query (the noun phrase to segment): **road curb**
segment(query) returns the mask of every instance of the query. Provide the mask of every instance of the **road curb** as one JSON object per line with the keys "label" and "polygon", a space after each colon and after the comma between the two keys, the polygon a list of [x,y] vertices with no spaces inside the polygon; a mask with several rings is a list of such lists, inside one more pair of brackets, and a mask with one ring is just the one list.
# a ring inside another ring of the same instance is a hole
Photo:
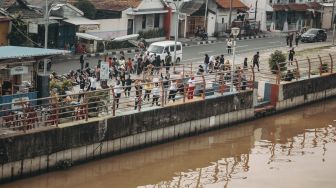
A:
{"label": "road curb", "polygon": [[[122,50],[109,52],[105,53],[101,52],[102,53],[96,53],[84,54],[84,57],[98,57],[111,56],[123,54],[128,54],[140,52],[140,50],[138,49],[129,49],[125,50]],[[211,44],[222,42],[224,41],[216,40],[212,40],[210,41],[198,41],[195,45],[191,44],[185,43],[182,44],[183,47],[197,46]],[[273,36],[271,35],[267,35],[263,34],[265,35],[252,36],[248,37],[241,37],[236,39],[240,41],[245,40],[250,40],[264,38],[269,38]]]}

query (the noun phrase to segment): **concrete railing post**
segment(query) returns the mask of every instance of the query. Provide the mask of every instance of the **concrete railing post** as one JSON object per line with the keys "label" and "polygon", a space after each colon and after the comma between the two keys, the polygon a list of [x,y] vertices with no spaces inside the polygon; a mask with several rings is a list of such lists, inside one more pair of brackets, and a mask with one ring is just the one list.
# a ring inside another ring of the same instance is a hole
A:
{"label": "concrete railing post", "polygon": [[298,60],[296,59],[294,59],[296,66],[297,70],[296,71],[296,79],[297,81],[300,77],[300,74]]}
{"label": "concrete railing post", "polygon": [[331,73],[333,73],[333,59],[331,54],[329,53],[330,58],[331,62]]}
{"label": "concrete railing post", "polygon": [[113,100],[112,105],[112,115],[115,116],[116,109],[116,105],[115,96],[114,88],[112,86],[111,92],[112,90],[112,102]]}
{"label": "concrete railing post", "polygon": [[142,101],[142,93],[143,92],[139,91],[138,101],[137,106],[138,104],[138,111],[140,112],[141,111]]}
{"label": "concrete railing post", "polygon": [[161,106],[164,107],[165,91],[164,92],[165,89],[163,83],[163,81],[160,82],[161,86]]}
{"label": "concrete railing post", "polygon": [[[255,74],[253,66],[250,66],[250,67],[252,71],[252,79],[253,85],[254,85],[255,79]],[[254,86],[253,86],[253,87],[254,87]]]}
{"label": "concrete railing post", "polygon": [[276,83],[279,84],[280,84],[281,80],[281,69],[279,63],[275,64],[277,65],[277,76]]}
{"label": "concrete railing post", "polygon": [[85,111],[85,121],[89,121],[88,120],[89,108],[88,110],[89,107],[87,93],[84,93],[84,97]]}
{"label": "concrete railing post", "polygon": [[59,121],[59,104],[57,99],[56,101],[56,107],[55,105],[56,111],[56,121],[55,119],[56,123],[56,127],[58,127]]}
{"label": "concrete railing post", "polygon": [[311,74],[311,62],[309,57],[307,57],[308,67],[308,78],[310,78]]}
{"label": "concrete railing post", "polygon": [[322,68],[323,64],[322,59],[320,55],[318,55],[318,57],[320,62],[319,73],[320,71],[320,76],[322,76],[323,70],[323,66]]}
{"label": "concrete railing post", "polygon": [[206,84],[204,75],[202,75],[203,91],[202,99],[205,100],[206,90]]}

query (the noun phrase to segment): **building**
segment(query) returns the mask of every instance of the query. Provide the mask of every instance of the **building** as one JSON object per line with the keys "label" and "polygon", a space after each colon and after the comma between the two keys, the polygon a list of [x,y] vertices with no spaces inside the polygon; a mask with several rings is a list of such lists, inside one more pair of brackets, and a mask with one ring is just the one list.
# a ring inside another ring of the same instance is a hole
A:
{"label": "building", "polygon": [[[166,27],[170,27],[170,21],[164,18],[168,15],[168,7],[164,1],[160,0],[116,0],[112,1],[108,0],[89,0],[95,7],[97,11],[95,19],[100,25],[99,29],[86,32],[87,33],[105,40],[110,40],[114,38],[126,35],[135,34],[155,29],[162,31]],[[77,0],[70,0],[69,3],[76,4]]]}
{"label": "building", "polygon": [[274,25],[274,27],[270,29],[273,30],[289,31],[300,30],[303,28],[320,28],[322,24],[321,25],[322,15],[322,8],[321,4],[317,2],[313,2],[302,0],[294,1],[296,0],[272,0],[271,4],[273,9],[272,22]]}
{"label": "building", "polygon": [[6,12],[2,9],[0,9],[0,46],[7,45],[8,43],[8,35],[10,31],[10,18]]}
{"label": "building", "polygon": [[[325,29],[332,29],[333,21],[332,17],[333,3],[324,3],[320,4],[322,5],[323,12],[322,13],[322,28]],[[334,15],[336,15],[335,13]]]}

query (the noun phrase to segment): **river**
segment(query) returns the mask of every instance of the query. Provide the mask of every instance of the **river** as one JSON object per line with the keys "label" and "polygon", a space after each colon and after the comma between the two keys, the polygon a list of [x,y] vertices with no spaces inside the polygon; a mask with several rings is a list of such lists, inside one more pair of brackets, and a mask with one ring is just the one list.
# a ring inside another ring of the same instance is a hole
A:
{"label": "river", "polygon": [[264,118],[226,128],[152,147],[115,156],[73,167],[67,170],[57,171],[30,178],[25,179],[2,185],[0,187],[5,188],[111,188],[129,188],[137,187],[144,188],[193,187],[215,188],[219,187],[236,188],[267,188],[301,187],[310,188],[335,188],[336,182],[336,100],[334,99],[314,104]]}

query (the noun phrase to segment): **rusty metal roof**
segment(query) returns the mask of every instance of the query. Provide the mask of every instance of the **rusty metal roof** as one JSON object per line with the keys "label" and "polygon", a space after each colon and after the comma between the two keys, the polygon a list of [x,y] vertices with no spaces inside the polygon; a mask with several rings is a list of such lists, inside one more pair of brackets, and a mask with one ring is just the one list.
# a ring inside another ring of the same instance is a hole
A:
{"label": "rusty metal roof", "polygon": [[[243,9],[247,8],[246,9],[248,8],[244,3],[239,0],[232,0],[232,8],[238,9],[237,8]],[[230,0],[216,0],[216,2],[221,8],[225,9],[229,9],[230,7]]]}
{"label": "rusty metal roof", "polygon": [[[95,7],[96,9],[103,10],[107,10],[122,11],[127,9],[128,8],[135,8],[139,6],[142,0],[89,0]],[[80,0],[68,0],[68,3],[75,4]]]}
{"label": "rusty metal roof", "polygon": [[305,11],[309,8],[307,4],[293,3],[289,3],[288,6],[289,10],[294,11]]}

